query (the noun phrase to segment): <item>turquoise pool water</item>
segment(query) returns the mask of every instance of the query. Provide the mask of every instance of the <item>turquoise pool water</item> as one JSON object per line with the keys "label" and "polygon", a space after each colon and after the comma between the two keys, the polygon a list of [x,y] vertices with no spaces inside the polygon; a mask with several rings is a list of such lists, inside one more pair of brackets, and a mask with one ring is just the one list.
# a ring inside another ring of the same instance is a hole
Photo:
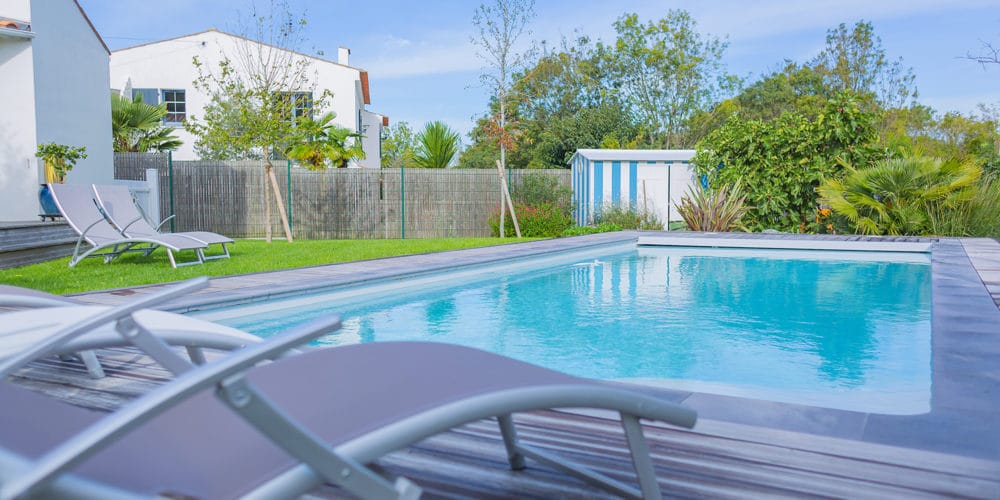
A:
{"label": "turquoise pool water", "polygon": [[320,341],[330,345],[392,340],[429,340],[472,346],[577,375],[603,379],[623,379],[673,388],[880,413],[914,414],[929,411],[931,368],[930,261],[926,254],[719,249],[635,246],[607,252],[554,257],[542,262],[445,274],[276,302],[211,311],[200,316],[264,336],[324,314],[336,312],[345,318],[343,330]]}

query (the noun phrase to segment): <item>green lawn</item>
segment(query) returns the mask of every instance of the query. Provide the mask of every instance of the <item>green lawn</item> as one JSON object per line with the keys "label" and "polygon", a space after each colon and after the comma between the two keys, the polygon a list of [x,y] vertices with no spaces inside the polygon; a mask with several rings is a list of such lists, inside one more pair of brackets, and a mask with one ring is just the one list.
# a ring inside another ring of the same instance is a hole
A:
{"label": "green lawn", "polygon": [[[533,240],[533,238],[510,239],[486,238],[441,238],[435,239],[381,240],[301,240],[290,243],[278,239],[270,244],[260,240],[241,240],[230,246],[232,259],[208,260],[205,264],[174,269],[170,267],[166,252],[160,248],[147,258],[137,254],[124,256],[108,264],[104,264],[101,258],[88,258],[73,268],[68,268],[68,257],[22,267],[0,270],[0,283],[13,285],[62,294],[182,280],[198,276],[224,276],[394,256],[487,246]],[[191,259],[191,252],[184,252],[179,260]]]}

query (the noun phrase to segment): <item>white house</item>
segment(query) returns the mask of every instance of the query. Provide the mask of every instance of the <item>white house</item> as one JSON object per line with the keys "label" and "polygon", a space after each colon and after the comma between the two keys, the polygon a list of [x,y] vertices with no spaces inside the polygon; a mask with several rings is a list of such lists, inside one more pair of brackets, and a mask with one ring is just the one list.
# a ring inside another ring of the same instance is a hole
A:
{"label": "white house", "polygon": [[[117,50],[111,52],[110,71],[111,81],[120,88],[131,86],[132,95],[142,94],[145,103],[166,103],[168,111],[166,125],[177,126],[176,134],[185,144],[173,154],[175,159],[186,160],[197,159],[194,148],[195,138],[181,127],[183,121],[193,116],[201,118],[210,97],[192,85],[199,73],[193,63],[195,56],[207,69],[216,70],[220,61],[225,57],[236,62],[240,47],[259,42],[213,29],[197,33]],[[367,71],[349,65],[350,50],[342,47],[338,51],[338,61],[334,62],[319,57],[293,52],[292,57],[308,61],[312,88],[307,88],[295,93],[296,98],[307,93],[317,97],[326,90],[334,95],[325,111],[336,112],[335,123],[364,135],[363,146],[367,158],[359,162],[360,166],[378,167],[380,163],[380,141],[382,126],[387,124],[387,118],[364,109],[371,101]]]}
{"label": "white house", "polygon": [[668,229],[670,222],[682,220],[676,207],[682,196],[688,192],[694,181],[689,163],[696,150],[632,150],[610,149],[578,149],[571,158],[572,183],[576,208],[575,217],[577,224],[583,225],[592,222],[595,215],[605,206],[630,207],[652,211]]}
{"label": "white house", "polygon": [[68,0],[3,0],[0,4],[0,155],[0,221],[24,221],[36,218],[40,212],[38,199],[39,183],[44,180],[40,160],[34,156],[38,144],[54,142],[75,147],[86,147],[87,158],[80,160],[66,178],[67,183],[110,183],[114,176],[108,72],[109,51],[77,2]]}

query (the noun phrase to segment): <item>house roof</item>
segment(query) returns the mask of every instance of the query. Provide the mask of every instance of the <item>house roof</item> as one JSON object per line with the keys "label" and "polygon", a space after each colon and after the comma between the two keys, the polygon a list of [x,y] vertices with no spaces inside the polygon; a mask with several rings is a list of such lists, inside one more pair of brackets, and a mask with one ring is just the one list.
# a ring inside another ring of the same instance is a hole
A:
{"label": "house roof", "polygon": [[209,33],[216,33],[260,44],[266,46],[288,51],[301,56],[323,62],[355,70],[361,72],[366,72],[363,69],[343,64],[317,56],[287,49],[255,40],[250,38],[219,30],[213,27],[202,31],[155,41],[147,42],[118,49],[112,52],[120,52],[137,48],[199,35]]}
{"label": "house roof", "polygon": [[363,100],[364,104],[371,104],[368,73],[367,71],[362,70],[360,73],[360,78],[362,89]]}
{"label": "house roof", "polygon": [[691,149],[651,150],[619,149],[578,149],[573,155],[570,160],[570,164],[579,156],[592,161],[688,161],[695,155],[696,151]]}

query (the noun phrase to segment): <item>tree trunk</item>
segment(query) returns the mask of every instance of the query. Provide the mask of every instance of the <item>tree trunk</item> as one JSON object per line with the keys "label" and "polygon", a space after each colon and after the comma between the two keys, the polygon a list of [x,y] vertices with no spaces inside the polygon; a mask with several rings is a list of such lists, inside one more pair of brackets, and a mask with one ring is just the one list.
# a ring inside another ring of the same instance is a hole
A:
{"label": "tree trunk", "polygon": [[270,149],[265,147],[263,151],[265,159],[265,217],[266,221],[265,230],[266,240],[269,244],[272,240],[270,200],[269,193],[273,193],[287,241],[293,242],[290,226],[285,208],[283,204],[281,194],[270,158]]}
{"label": "tree trunk", "polygon": [[272,243],[271,213],[271,204],[270,206],[271,189],[268,180],[269,174],[272,168],[270,162],[267,162],[265,166],[265,178],[263,179],[264,209],[265,238],[267,243]]}
{"label": "tree trunk", "polygon": [[280,195],[280,191],[276,177],[272,168],[269,172],[270,181],[274,191],[277,207],[282,221],[286,239],[289,243],[293,242],[293,239],[287,214]]}

